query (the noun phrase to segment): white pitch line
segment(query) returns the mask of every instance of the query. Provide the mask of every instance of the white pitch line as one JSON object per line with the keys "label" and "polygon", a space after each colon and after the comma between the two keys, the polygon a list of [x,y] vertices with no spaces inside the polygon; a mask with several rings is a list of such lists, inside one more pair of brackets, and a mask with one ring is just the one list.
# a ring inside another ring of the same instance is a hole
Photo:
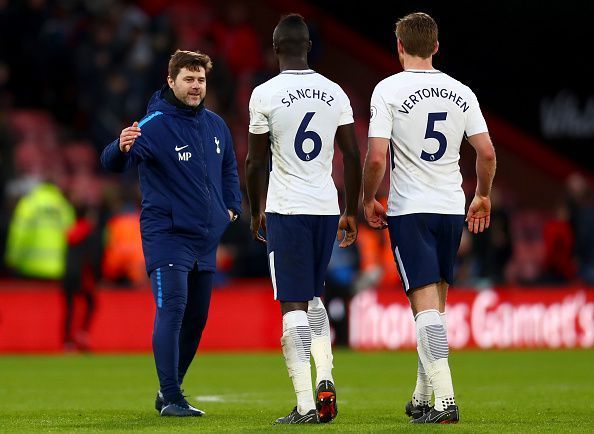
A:
{"label": "white pitch line", "polygon": [[204,396],[196,396],[195,399],[200,402],[224,402],[228,401],[227,399],[222,396],[214,395],[206,395]]}

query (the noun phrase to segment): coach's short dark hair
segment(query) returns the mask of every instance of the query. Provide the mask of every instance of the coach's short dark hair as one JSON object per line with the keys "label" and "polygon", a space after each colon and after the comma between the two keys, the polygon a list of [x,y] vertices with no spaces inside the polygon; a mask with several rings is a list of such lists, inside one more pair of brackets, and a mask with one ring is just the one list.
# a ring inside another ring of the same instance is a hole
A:
{"label": "coach's short dark hair", "polygon": [[208,55],[195,51],[184,51],[178,49],[171,57],[168,67],[168,76],[175,80],[180,71],[184,67],[191,71],[197,71],[200,67],[204,68],[206,73],[209,73],[212,68],[212,61]]}
{"label": "coach's short dark hair", "polygon": [[407,15],[396,22],[395,31],[397,37],[401,42],[407,54],[424,58],[428,58],[433,54],[437,45],[438,37],[438,28],[436,23],[432,17],[425,13],[418,12]]}

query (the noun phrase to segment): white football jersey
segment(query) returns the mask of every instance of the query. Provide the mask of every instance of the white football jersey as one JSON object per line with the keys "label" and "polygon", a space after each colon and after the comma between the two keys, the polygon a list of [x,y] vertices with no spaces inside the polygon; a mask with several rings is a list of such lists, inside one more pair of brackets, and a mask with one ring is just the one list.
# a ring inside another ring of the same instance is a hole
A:
{"label": "white football jersey", "polygon": [[475,94],[466,86],[446,74],[436,70],[407,70],[384,79],[375,88],[372,97],[368,137],[390,138],[390,190],[388,202],[388,215],[394,216],[416,213],[465,214],[465,197],[461,186],[462,178],[459,167],[460,147],[464,134],[468,136],[488,131]]}
{"label": "white football jersey", "polygon": [[340,86],[312,70],[286,70],[253,90],[249,105],[250,119],[249,132],[255,134],[269,133],[271,144],[271,167],[265,212],[288,214],[335,215],[340,213],[336,188],[332,176],[332,166],[335,134],[338,126],[355,122],[349,99]]}

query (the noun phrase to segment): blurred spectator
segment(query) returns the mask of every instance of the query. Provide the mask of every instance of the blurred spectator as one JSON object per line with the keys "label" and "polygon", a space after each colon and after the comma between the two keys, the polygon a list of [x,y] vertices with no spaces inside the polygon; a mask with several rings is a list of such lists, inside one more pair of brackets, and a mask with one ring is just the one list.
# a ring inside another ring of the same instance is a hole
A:
{"label": "blurred spectator", "polygon": [[575,253],[578,265],[578,273],[580,278],[586,283],[590,285],[594,285],[594,191],[582,174],[574,173],[567,179],[567,203],[569,210],[569,220],[574,231],[575,235]]}
{"label": "blurred spectator", "polygon": [[566,192],[566,202],[569,214],[569,221],[572,228],[576,228],[578,226],[579,210],[584,202],[588,192],[588,187],[586,179],[579,173],[571,173],[566,180],[565,184]]}
{"label": "blurred spectator", "polygon": [[359,226],[359,230],[357,242],[360,254],[360,273],[355,284],[357,291],[380,286],[395,284],[398,280],[394,256],[391,250],[387,231],[378,231],[370,228],[365,223],[361,222]]}
{"label": "blurred spectator", "polygon": [[[122,124],[121,118],[127,121],[133,120],[138,112],[134,113],[128,105],[129,95],[129,87],[130,83],[124,73],[115,69],[108,73],[104,80],[105,86],[94,102],[96,104],[91,128],[92,138],[96,144],[108,142],[113,136],[113,132],[121,128]],[[102,145],[97,147],[98,151],[102,150]]]}
{"label": "blurred spectator", "polygon": [[[101,247],[101,237],[96,224],[96,212],[85,205],[81,204],[76,207],[76,220],[67,233],[68,248],[67,250],[65,272],[62,285],[65,304],[64,329],[64,350],[72,350],[77,349],[83,351],[89,351],[89,332],[95,311],[95,286],[100,277]],[[80,324],[76,320],[78,319],[76,298],[81,298],[85,305],[84,313]]]}
{"label": "blurred spectator", "polygon": [[[250,217],[249,213],[242,213],[234,223],[228,227],[221,240],[220,246],[224,248],[229,256],[232,256],[232,267],[229,274],[234,277],[261,278],[269,276],[269,272],[266,248],[264,244],[252,239],[250,227]],[[243,199],[242,209],[247,208],[247,194],[242,191]]]}
{"label": "blurred spectator", "polygon": [[140,230],[140,211],[138,207],[139,199],[133,194],[138,191],[136,185],[135,188],[128,187],[120,191],[112,190],[108,200],[108,207],[110,208],[112,217],[108,219],[105,229],[105,239],[102,272],[104,278],[123,285],[139,286],[148,282],[144,260]]}
{"label": "blurred spectator", "polygon": [[217,50],[212,46],[212,28],[214,19],[214,15],[208,1],[198,0],[179,0],[169,3],[167,13],[171,22],[176,35],[177,46],[192,50],[199,49],[204,52],[213,52]]}
{"label": "blurred spectator", "polygon": [[[358,291],[376,287],[386,287],[393,288],[400,283],[400,277],[397,270],[394,254],[391,249],[389,234],[388,230],[379,230],[373,229],[366,223],[361,211],[359,218],[360,222],[357,243],[360,255],[360,273],[355,284],[356,290]],[[385,193],[378,199],[382,205],[386,207],[388,198]]]}
{"label": "blurred spectator", "polygon": [[558,204],[554,217],[545,222],[543,229],[543,237],[545,245],[545,254],[542,279],[544,283],[557,284],[566,284],[571,282],[576,276],[576,269],[573,252],[574,246],[574,237],[573,230],[569,222],[569,213],[565,204]]}
{"label": "blurred spectator", "polygon": [[10,223],[7,242],[6,257],[7,265],[23,276],[47,279],[60,279],[64,276],[66,250],[67,246],[66,237],[66,231],[74,221],[75,215],[72,206],[66,199],[58,187],[50,182],[46,181],[38,184],[32,191],[22,198],[18,202]]}
{"label": "blurred spectator", "polygon": [[513,249],[513,256],[506,270],[506,283],[525,285],[534,285],[540,283],[545,255],[545,247],[543,239],[543,225],[544,223],[542,213],[531,210],[518,210],[514,215],[511,227],[512,239],[514,240]]}
{"label": "blurred spectator", "polygon": [[473,238],[467,228],[466,226],[462,232],[461,240],[457,255],[454,271],[454,280],[457,287],[465,287],[474,286],[481,283],[476,280],[477,273],[476,272],[476,259],[472,252],[473,246]]}
{"label": "blurred spectator", "polygon": [[213,30],[217,47],[217,51],[226,61],[232,73],[238,78],[245,74],[251,74],[262,68],[263,62],[262,51],[259,39],[255,31],[254,26],[250,23],[247,5],[239,1],[233,1],[226,4],[225,16],[222,21],[213,22]]}
{"label": "blurred spectator", "polygon": [[358,246],[354,244],[346,248],[340,248],[337,240],[333,246],[332,255],[326,272],[324,297],[324,303],[327,307],[329,322],[334,334],[333,344],[337,346],[348,346],[349,342],[348,309],[351,299],[354,294],[354,285],[358,274],[359,266],[359,255]]}
{"label": "blurred spectator", "polygon": [[474,235],[472,242],[473,250],[473,255],[476,260],[476,277],[480,283],[487,285],[496,285],[501,284],[504,280],[504,276],[505,268],[511,256],[512,250],[509,216],[503,205],[501,195],[498,189],[492,188],[491,201],[492,206],[490,224],[489,230]]}

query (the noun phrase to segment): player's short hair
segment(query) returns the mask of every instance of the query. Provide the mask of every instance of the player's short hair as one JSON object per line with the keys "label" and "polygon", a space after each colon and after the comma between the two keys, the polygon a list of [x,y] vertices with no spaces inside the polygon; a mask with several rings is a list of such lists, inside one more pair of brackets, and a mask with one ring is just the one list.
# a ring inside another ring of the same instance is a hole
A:
{"label": "player's short hair", "polygon": [[428,58],[434,53],[438,39],[438,28],[436,23],[432,17],[425,13],[419,12],[407,15],[396,22],[395,29],[396,36],[401,42],[407,54],[424,58]]}
{"label": "player's short hair", "polygon": [[206,73],[208,74],[212,68],[212,62],[209,56],[203,53],[196,51],[186,51],[177,49],[171,57],[168,66],[168,76],[175,80],[181,69],[186,68],[191,71],[198,71],[200,67],[204,68]]}
{"label": "player's short hair", "polygon": [[273,33],[273,43],[283,54],[294,55],[301,55],[305,52],[309,51],[310,46],[309,44],[310,40],[309,29],[303,17],[295,12],[287,15],[282,16]]}

